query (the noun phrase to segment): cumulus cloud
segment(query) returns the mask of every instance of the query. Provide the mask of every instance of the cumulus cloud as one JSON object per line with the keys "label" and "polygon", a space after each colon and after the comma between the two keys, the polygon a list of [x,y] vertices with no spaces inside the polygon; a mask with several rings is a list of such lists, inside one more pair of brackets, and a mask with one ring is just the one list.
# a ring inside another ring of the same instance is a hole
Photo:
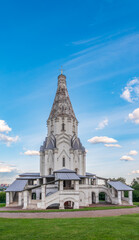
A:
{"label": "cumulus cloud", "polygon": [[28,151],[24,152],[24,155],[31,156],[36,156],[40,155],[39,151],[31,150],[26,150]]}
{"label": "cumulus cloud", "polygon": [[96,130],[100,130],[104,128],[108,125],[108,119],[105,119],[99,123],[97,128],[96,129]]}
{"label": "cumulus cloud", "polygon": [[121,157],[120,160],[129,161],[134,161],[134,160],[131,156],[125,155]]}
{"label": "cumulus cloud", "polygon": [[96,136],[92,138],[87,141],[93,144],[104,143],[104,144],[115,143],[118,141],[113,138],[110,138],[106,136],[102,136],[98,137],[100,136]]}
{"label": "cumulus cloud", "polygon": [[12,130],[4,120],[0,120],[0,132],[6,132],[7,133],[11,131]]}
{"label": "cumulus cloud", "polygon": [[133,156],[137,155],[139,153],[135,150],[131,150],[128,154],[128,155]]}
{"label": "cumulus cloud", "polygon": [[129,81],[123,90],[122,95],[121,93],[120,97],[129,102],[137,101],[139,98],[139,78],[135,78],[137,77],[134,78],[130,81]]}
{"label": "cumulus cloud", "polygon": [[132,174],[138,174],[139,172],[139,170],[134,170],[133,169]]}
{"label": "cumulus cloud", "polygon": [[130,120],[136,124],[139,124],[139,108],[135,109],[134,111],[128,115],[129,120]]}
{"label": "cumulus cloud", "polygon": [[15,178],[22,172],[14,165],[7,164],[3,162],[0,162],[0,183],[11,183],[14,179],[15,181]]}
{"label": "cumulus cloud", "polygon": [[108,147],[112,147],[121,148],[121,145],[117,144],[106,144],[103,146]]}
{"label": "cumulus cloud", "polygon": [[4,143],[8,146],[12,145],[10,144],[16,142],[19,140],[19,137],[17,136],[14,137],[8,136],[4,134],[1,134],[0,132],[0,141]]}
{"label": "cumulus cloud", "polygon": [[18,170],[16,166],[3,163],[4,162],[0,162],[0,173],[9,173],[13,171],[17,171]]}
{"label": "cumulus cloud", "polygon": [[9,146],[13,143],[18,141],[19,139],[19,137],[17,136],[14,137],[6,135],[13,130],[12,129],[12,128],[9,127],[7,123],[3,120],[0,120],[0,142],[4,143],[8,146]]}

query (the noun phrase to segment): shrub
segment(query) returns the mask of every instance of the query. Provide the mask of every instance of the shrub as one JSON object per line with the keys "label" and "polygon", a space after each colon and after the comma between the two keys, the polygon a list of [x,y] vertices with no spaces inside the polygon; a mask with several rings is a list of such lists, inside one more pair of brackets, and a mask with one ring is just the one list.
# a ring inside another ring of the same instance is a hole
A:
{"label": "shrub", "polygon": [[0,203],[6,203],[6,192],[0,192]]}

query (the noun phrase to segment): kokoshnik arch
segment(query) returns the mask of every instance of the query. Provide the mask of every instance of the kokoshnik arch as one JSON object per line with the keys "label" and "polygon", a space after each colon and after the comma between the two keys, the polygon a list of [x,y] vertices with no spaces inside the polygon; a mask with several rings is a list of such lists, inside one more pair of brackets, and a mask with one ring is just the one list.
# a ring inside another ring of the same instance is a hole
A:
{"label": "kokoshnik arch", "polygon": [[[69,96],[66,83],[66,76],[61,73],[58,77],[58,83],[57,90],[53,105],[47,123],[48,131],[47,136],[40,149],[40,173],[25,173],[20,175],[6,190],[6,207],[21,206],[25,209],[47,209],[45,208],[56,206],[61,209],[68,208],[73,208],[77,209],[82,206],[88,206],[93,203],[99,203],[99,193],[105,193],[105,201],[109,203],[122,205],[127,204],[132,205],[132,193],[133,189],[121,182],[111,181],[105,178],[99,177],[95,174],[86,172],[86,152],[78,136],[78,121],[75,115]],[[124,195],[124,191],[128,191],[128,199]]]}

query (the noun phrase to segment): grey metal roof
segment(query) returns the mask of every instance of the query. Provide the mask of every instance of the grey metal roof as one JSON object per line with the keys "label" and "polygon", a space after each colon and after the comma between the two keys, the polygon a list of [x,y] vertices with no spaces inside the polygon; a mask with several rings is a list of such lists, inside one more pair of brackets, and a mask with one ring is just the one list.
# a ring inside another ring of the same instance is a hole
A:
{"label": "grey metal roof", "polygon": [[95,176],[96,174],[86,172],[86,176]]}
{"label": "grey metal roof", "polygon": [[76,134],[74,135],[73,136],[71,140],[71,147],[75,150],[82,150],[80,151],[85,152],[85,149],[82,144],[79,138],[77,138]]}
{"label": "grey metal roof", "polygon": [[134,190],[134,189],[123,183],[119,181],[108,181],[107,183],[111,186],[117,190],[118,190],[121,191],[119,190],[124,191],[129,191]]}
{"label": "grey metal roof", "polygon": [[54,178],[54,174],[50,175],[47,175],[43,177],[50,178]]}
{"label": "grey metal roof", "polygon": [[55,149],[56,147],[56,139],[54,135],[52,133],[50,136],[45,138],[45,141],[44,141],[42,146],[40,147],[40,151],[43,152],[46,150],[51,149]]}
{"label": "grey metal roof", "polygon": [[42,177],[39,177],[35,176],[37,177],[31,176],[33,177],[29,176],[25,176],[27,177],[20,177],[16,179],[19,180],[31,180],[42,179]]}
{"label": "grey metal roof", "polygon": [[6,190],[6,192],[18,192],[23,191],[28,181],[26,180],[15,180]]}
{"label": "grey metal roof", "polygon": [[56,174],[56,178],[60,180],[80,180],[79,176],[75,173],[69,172],[71,173],[67,172],[65,173],[59,172],[57,173]]}
{"label": "grey metal roof", "polygon": [[53,172],[56,173],[75,173],[75,171],[65,168],[61,169]]}
{"label": "grey metal roof", "polygon": [[83,175],[79,175],[78,173],[79,178],[85,178],[87,177]]}
{"label": "grey metal roof", "polygon": [[37,177],[35,176],[39,177],[40,175],[40,173],[25,173],[18,175],[21,176],[31,176],[29,177],[33,176]]}

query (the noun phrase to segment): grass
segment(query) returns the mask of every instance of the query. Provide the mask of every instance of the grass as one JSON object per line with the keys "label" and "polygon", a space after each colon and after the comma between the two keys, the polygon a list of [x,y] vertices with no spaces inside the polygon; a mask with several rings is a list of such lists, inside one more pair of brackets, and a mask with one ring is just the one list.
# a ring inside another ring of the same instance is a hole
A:
{"label": "grass", "polygon": [[3,207],[5,207],[6,204],[4,203],[0,203],[0,208]]}
{"label": "grass", "polygon": [[139,206],[139,202],[134,202],[133,204],[137,206]]}
{"label": "grass", "polygon": [[[7,210],[5,212],[29,212],[31,213],[36,212],[68,212],[83,211],[100,210],[116,209],[130,208],[134,208],[136,206],[107,206],[101,207],[97,206],[99,207],[87,207],[79,209],[59,209],[61,210],[57,209],[51,209],[47,210],[49,209],[43,210],[24,210],[12,211],[8,210],[8,207]],[[0,212],[2,212],[1,210]]]}
{"label": "grass", "polygon": [[60,240],[103,240],[139,240],[139,214],[134,214],[132,215],[128,215],[111,217],[91,218],[64,219],[8,219],[4,219],[0,218],[0,240],[6,240],[8,239],[13,240],[20,240],[24,239],[29,240],[55,240],[53,239]]}

